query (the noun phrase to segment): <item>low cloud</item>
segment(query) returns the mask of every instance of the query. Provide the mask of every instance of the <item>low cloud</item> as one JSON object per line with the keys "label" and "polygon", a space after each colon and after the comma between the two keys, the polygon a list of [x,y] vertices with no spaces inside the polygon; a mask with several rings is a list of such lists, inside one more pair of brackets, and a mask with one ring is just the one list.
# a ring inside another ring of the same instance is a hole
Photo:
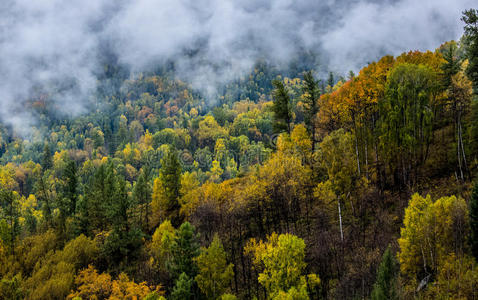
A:
{"label": "low cloud", "polygon": [[50,95],[60,114],[76,115],[86,111],[96,85],[96,76],[102,67],[99,60],[105,48],[134,72],[149,70],[159,63],[174,61],[178,77],[183,78],[202,91],[213,101],[216,87],[250,71],[256,60],[262,59],[279,66],[285,66],[302,52],[317,54],[320,65],[310,66],[322,72],[329,70],[343,72],[355,70],[385,54],[397,54],[404,51],[433,49],[448,40],[459,38],[462,33],[461,12],[473,5],[472,1],[463,0],[453,1],[446,0],[412,1],[331,0],[325,1],[299,0],[256,1],[250,0],[180,0],[176,1],[154,0],[88,0],[78,1],[56,0],[3,0],[0,4],[0,120],[15,127],[17,132],[26,133],[35,120],[25,110],[25,101],[43,94]]}

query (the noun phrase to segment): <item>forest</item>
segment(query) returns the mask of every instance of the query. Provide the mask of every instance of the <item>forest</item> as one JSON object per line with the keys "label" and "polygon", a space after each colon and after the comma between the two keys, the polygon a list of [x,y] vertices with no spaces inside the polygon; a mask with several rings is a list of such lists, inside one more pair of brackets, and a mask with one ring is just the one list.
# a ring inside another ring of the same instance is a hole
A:
{"label": "forest", "polygon": [[463,37],[458,41],[449,41],[430,51],[409,51],[397,56],[387,55],[363,67],[357,74],[331,74],[321,79],[315,71],[298,67],[285,70],[263,61],[256,62],[253,71],[220,87],[218,100],[213,104],[189,83],[174,77],[174,67],[165,66],[133,76],[113,59],[105,62],[88,112],[68,119],[60,114],[51,94],[40,90],[28,100],[26,109],[40,121],[31,128],[28,137],[18,134],[10,124],[0,122],[0,299],[145,299],[149,300],[226,299],[478,299],[478,10],[470,9],[462,13]]}

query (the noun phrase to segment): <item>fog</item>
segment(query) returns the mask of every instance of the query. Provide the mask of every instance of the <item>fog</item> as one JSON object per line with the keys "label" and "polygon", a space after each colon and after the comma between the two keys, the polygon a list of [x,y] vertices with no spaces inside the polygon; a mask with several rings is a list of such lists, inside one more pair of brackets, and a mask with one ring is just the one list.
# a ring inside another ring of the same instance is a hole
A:
{"label": "fog", "polygon": [[462,0],[389,1],[299,0],[256,1],[250,0],[179,0],[175,1],[153,0],[86,0],[78,1],[56,0],[1,0],[0,5],[0,119],[23,135],[37,122],[25,109],[26,101],[48,95],[55,103],[60,113],[73,116],[86,112],[97,82],[96,75],[101,69],[100,56],[106,49],[134,72],[145,71],[167,61],[174,61],[177,75],[203,92],[210,103],[214,103],[216,87],[250,71],[256,61],[262,59],[278,66],[285,66],[303,52],[317,54],[318,62],[309,67],[323,74],[329,70],[341,73],[358,69],[385,54],[395,55],[408,50],[433,50],[445,41],[460,38],[462,32],[461,11],[472,7],[472,1]]}

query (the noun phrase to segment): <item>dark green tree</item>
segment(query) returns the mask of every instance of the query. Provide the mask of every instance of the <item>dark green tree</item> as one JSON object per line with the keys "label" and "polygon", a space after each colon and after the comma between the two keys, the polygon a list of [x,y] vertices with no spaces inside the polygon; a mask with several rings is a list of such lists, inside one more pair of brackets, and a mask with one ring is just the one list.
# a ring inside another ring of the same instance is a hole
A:
{"label": "dark green tree", "polygon": [[471,81],[472,81],[475,94],[478,94],[478,11],[475,9],[464,10],[462,20],[465,24],[464,28],[465,32],[466,40],[467,44],[466,51],[466,55],[468,59],[469,63],[466,72]]}
{"label": "dark green tree", "polygon": [[57,206],[60,212],[59,219],[59,224],[60,230],[63,234],[65,230],[65,223],[67,218],[75,214],[76,209],[77,197],[77,182],[78,184],[76,164],[73,160],[68,161],[64,171],[62,175],[63,178],[59,196],[58,197]]}
{"label": "dark green tree", "polygon": [[48,227],[52,225],[52,216],[53,204],[49,182],[49,178],[48,173],[41,172],[35,184],[35,191],[42,211],[46,226]]}
{"label": "dark green tree", "polygon": [[53,167],[53,163],[52,158],[50,147],[48,143],[46,143],[44,147],[41,163],[43,170],[47,170],[52,168]]}
{"label": "dark green tree", "polygon": [[0,238],[11,252],[11,254],[14,254],[15,245],[15,241],[20,232],[19,215],[19,205],[16,193],[12,191],[4,189],[0,185]]}
{"label": "dark green tree", "polygon": [[456,42],[452,41],[447,43],[442,52],[443,57],[446,62],[442,65],[443,75],[442,82],[443,80],[443,85],[445,89],[449,88],[452,82],[452,77],[457,74],[460,70],[460,60],[457,53],[457,47]]}
{"label": "dark green tree", "polygon": [[143,167],[137,181],[134,187],[133,195],[136,206],[137,205],[139,213],[139,224],[143,231],[147,232],[149,227],[149,217],[151,212],[150,207],[151,198],[152,190],[149,179],[149,170],[147,167]]}
{"label": "dark green tree", "polygon": [[77,191],[78,181],[77,174],[77,170],[76,161],[70,160],[67,164],[64,173],[64,180],[65,184],[63,189],[63,193],[64,197],[68,200],[69,207],[68,208],[68,214],[71,215],[75,214],[76,210],[76,205],[78,196]]}
{"label": "dark green tree", "polygon": [[53,160],[51,156],[50,144],[46,143],[45,146],[44,148],[43,146],[43,152],[41,160],[41,165],[43,168],[43,170],[48,170],[52,168],[53,166]]}
{"label": "dark green tree", "polygon": [[472,251],[473,255],[478,262],[478,182],[475,182],[474,186],[473,187],[472,196],[470,202],[470,208],[469,212],[471,232],[470,239]]}
{"label": "dark green tree", "polygon": [[116,194],[116,200],[106,209],[106,213],[113,229],[111,233],[108,236],[103,247],[102,252],[104,258],[110,267],[120,266],[125,267],[127,266],[138,257],[140,249],[142,245],[142,239],[143,235],[140,229],[136,226],[132,226],[129,221],[132,207],[132,202],[126,190],[126,181],[118,176],[118,190]]}
{"label": "dark green tree", "polygon": [[335,81],[334,74],[331,72],[329,72],[329,76],[327,81],[327,85],[331,87],[330,88],[334,87],[335,83]]}
{"label": "dark green tree", "polygon": [[306,105],[305,122],[311,136],[312,146],[312,151],[316,150],[315,149],[315,145],[316,123],[316,116],[319,111],[318,100],[319,102],[320,93],[318,81],[315,80],[313,75],[311,71],[304,73],[304,83],[302,88],[303,94],[303,98]]}
{"label": "dark green tree", "polygon": [[285,131],[290,134],[291,130],[292,115],[291,111],[290,102],[290,97],[287,89],[284,84],[281,80],[273,80],[272,83],[274,87],[273,95],[274,101],[273,107],[274,117],[274,130],[277,132],[281,132]]}
{"label": "dark green tree", "polygon": [[85,197],[85,207],[83,207],[83,213],[87,215],[83,217],[88,221],[89,232],[96,229],[101,231],[106,229],[108,224],[107,210],[112,208],[118,194],[118,183],[113,164],[109,162],[100,165],[91,179]]}
{"label": "dark green tree", "polygon": [[180,206],[178,200],[180,196],[181,182],[181,166],[176,149],[175,150],[171,145],[165,156],[161,161],[161,167],[159,176],[163,189],[164,195],[167,202],[166,216],[170,219],[173,226],[178,227],[181,223],[181,218],[179,212]]}
{"label": "dark green tree", "polygon": [[398,264],[391,251],[389,246],[384,253],[377,274],[376,282],[375,282],[371,296],[372,300],[381,300],[398,299],[397,288]]}
{"label": "dark green tree", "polygon": [[177,235],[171,246],[171,260],[167,263],[171,278],[177,279],[181,273],[185,273],[190,278],[195,278],[198,272],[198,268],[194,260],[200,253],[199,238],[195,231],[195,227],[188,222],[185,222],[178,228]]}
{"label": "dark green tree", "polygon": [[192,290],[193,283],[193,279],[189,277],[186,273],[183,272],[178,278],[172,291],[170,297],[171,300],[187,300],[191,299],[193,295]]}

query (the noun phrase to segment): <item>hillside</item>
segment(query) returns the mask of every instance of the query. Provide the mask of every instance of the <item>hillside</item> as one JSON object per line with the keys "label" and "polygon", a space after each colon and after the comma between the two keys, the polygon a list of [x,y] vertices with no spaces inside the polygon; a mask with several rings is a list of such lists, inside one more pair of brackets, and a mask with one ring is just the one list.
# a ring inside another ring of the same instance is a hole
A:
{"label": "hillside", "polygon": [[478,297],[478,118],[478,12],[472,8],[463,13],[464,36],[458,41],[449,41],[430,51],[408,51],[396,56],[387,55],[363,67],[357,74],[316,73],[308,55],[287,65],[277,65],[258,59],[250,71],[206,90],[178,76],[179,65],[165,63],[146,71],[131,70],[111,55],[102,60],[102,69],[96,73],[94,92],[84,95],[81,110],[72,99],[66,106],[57,99],[69,96],[75,83],[34,87],[18,112],[0,122],[0,299],[389,299],[474,299]]}

